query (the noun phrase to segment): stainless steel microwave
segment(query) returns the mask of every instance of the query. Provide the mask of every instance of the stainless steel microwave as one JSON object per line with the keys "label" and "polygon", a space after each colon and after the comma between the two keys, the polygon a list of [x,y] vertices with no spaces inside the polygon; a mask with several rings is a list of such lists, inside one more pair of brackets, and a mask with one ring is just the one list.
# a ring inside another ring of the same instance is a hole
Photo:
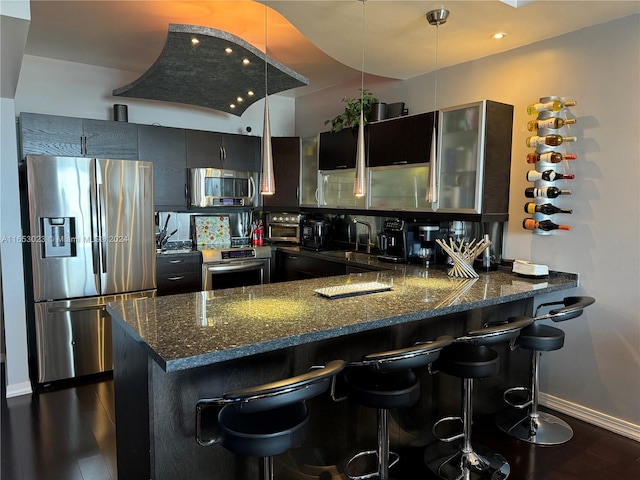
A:
{"label": "stainless steel microwave", "polygon": [[212,168],[189,168],[189,190],[190,206],[195,207],[238,207],[253,206],[256,191],[255,184],[254,172],[248,171],[227,170]]}

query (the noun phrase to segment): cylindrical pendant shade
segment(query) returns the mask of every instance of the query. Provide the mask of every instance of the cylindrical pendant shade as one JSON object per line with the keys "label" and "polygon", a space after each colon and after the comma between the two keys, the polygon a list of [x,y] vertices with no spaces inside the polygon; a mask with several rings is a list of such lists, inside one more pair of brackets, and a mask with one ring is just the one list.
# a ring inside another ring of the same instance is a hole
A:
{"label": "cylindrical pendant shade", "polygon": [[265,95],[264,120],[262,143],[262,164],[260,184],[260,193],[263,195],[271,195],[275,193],[275,182],[273,168],[273,161],[271,141],[270,124],[268,101],[268,97]]}
{"label": "cylindrical pendant shade", "polygon": [[361,197],[366,195],[366,162],[364,132],[364,116],[361,109],[360,116],[357,143],[356,166],[354,188],[354,195],[357,197]]}
{"label": "cylindrical pendant shade", "polygon": [[434,125],[432,133],[431,149],[430,154],[430,159],[429,184],[427,190],[426,201],[433,203],[437,203],[439,194],[438,189],[438,184],[437,180],[438,176],[437,141],[436,127]]}

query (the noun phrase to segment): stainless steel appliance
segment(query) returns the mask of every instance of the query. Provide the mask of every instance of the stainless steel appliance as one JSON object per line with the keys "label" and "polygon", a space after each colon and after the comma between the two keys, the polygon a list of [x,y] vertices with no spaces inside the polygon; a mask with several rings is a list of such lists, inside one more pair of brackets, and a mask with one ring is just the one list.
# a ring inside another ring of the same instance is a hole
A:
{"label": "stainless steel appliance", "polygon": [[331,249],[331,232],[332,227],[330,222],[324,219],[319,219],[307,218],[303,220],[302,229],[302,247],[318,251],[323,250]]}
{"label": "stainless steel appliance", "polygon": [[379,236],[378,243],[386,246],[383,254],[378,256],[379,260],[391,262],[404,262],[402,263],[421,261],[421,255],[421,240],[419,228],[421,224],[411,221],[400,219],[389,219],[384,221],[382,235]]}
{"label": "stainless steel appliance", "polygon": [[271,242],[281,242],[299,244],[301,240],[301,214],[281,213],[269,213],[267,216],[267,225],[268,229],[267,236]]}
{"label": "stainless steel appliance", "polygon": [[214,290],[264,284],[270,282],[270,272],[271,250],[270,246],[263,246],[244,248],[209,248],[204,245],[199,247],[202,254],[202,282],[203,290]]}
{"label": "stainless steel appliance", "polygon": [[147,162],[67,157],[27,156],[26,171],[33,284],[34,318],[33,332],[38,384],[112,370],[111,324],[105,310],[106,302],[155,295],[155,260],[152,164]]}
{"label": "stainless steel appliance", "polygon": [[246,207],[254,205],[255,187],[255,172],[217,169],[213,168],[189,168],[189,191],[190,205],[194,207]]}

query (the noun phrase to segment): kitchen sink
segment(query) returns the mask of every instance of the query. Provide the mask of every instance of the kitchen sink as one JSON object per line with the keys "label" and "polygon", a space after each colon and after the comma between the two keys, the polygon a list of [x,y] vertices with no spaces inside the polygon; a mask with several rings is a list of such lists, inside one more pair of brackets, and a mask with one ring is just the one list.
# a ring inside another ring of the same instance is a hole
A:
{"label": "kitchen sink", "polygon": [[358,261],[362,263],[369,263],[370,260],[375,260],[376,256],[362,252],[346,251],[326,251],[324,252],[320,252],[324,255],[337,258],[355,261]]}

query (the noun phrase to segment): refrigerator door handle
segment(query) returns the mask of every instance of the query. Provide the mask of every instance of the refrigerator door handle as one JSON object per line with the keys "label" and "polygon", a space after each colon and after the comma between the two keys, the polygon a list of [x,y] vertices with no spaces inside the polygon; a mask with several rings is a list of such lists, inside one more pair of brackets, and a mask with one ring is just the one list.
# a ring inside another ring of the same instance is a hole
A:
{"label": "refrigerator door handle", "polygon": [[106,310],[106,305],[101,305],[88,306],[76,307],[53,307],[46,309],[50,313],[56,313],[73,312],[77,311],[98,310]]}
{"label": "refrigerator door handle", "polygon": [[104,201],[104,196],[102,192],[103,184],[97,184],[97,196],[100,215],[99,236],[100,249],[101,253],[102,273],[107,273],[107,244],[105,218],[106,215]]}
{"label": "refrigerator door handle", "polygon": [[100,271],[100,250],[98,241],[100,236],[99,225],[99,216],[100,214],[98,202],[98,195],[96,181],[96,170],[95,159],[91,163],[91,179],[92,177],[91,186],[90,202],[91,220],[91,238],[92,262],[94,275],[98,275]]}

